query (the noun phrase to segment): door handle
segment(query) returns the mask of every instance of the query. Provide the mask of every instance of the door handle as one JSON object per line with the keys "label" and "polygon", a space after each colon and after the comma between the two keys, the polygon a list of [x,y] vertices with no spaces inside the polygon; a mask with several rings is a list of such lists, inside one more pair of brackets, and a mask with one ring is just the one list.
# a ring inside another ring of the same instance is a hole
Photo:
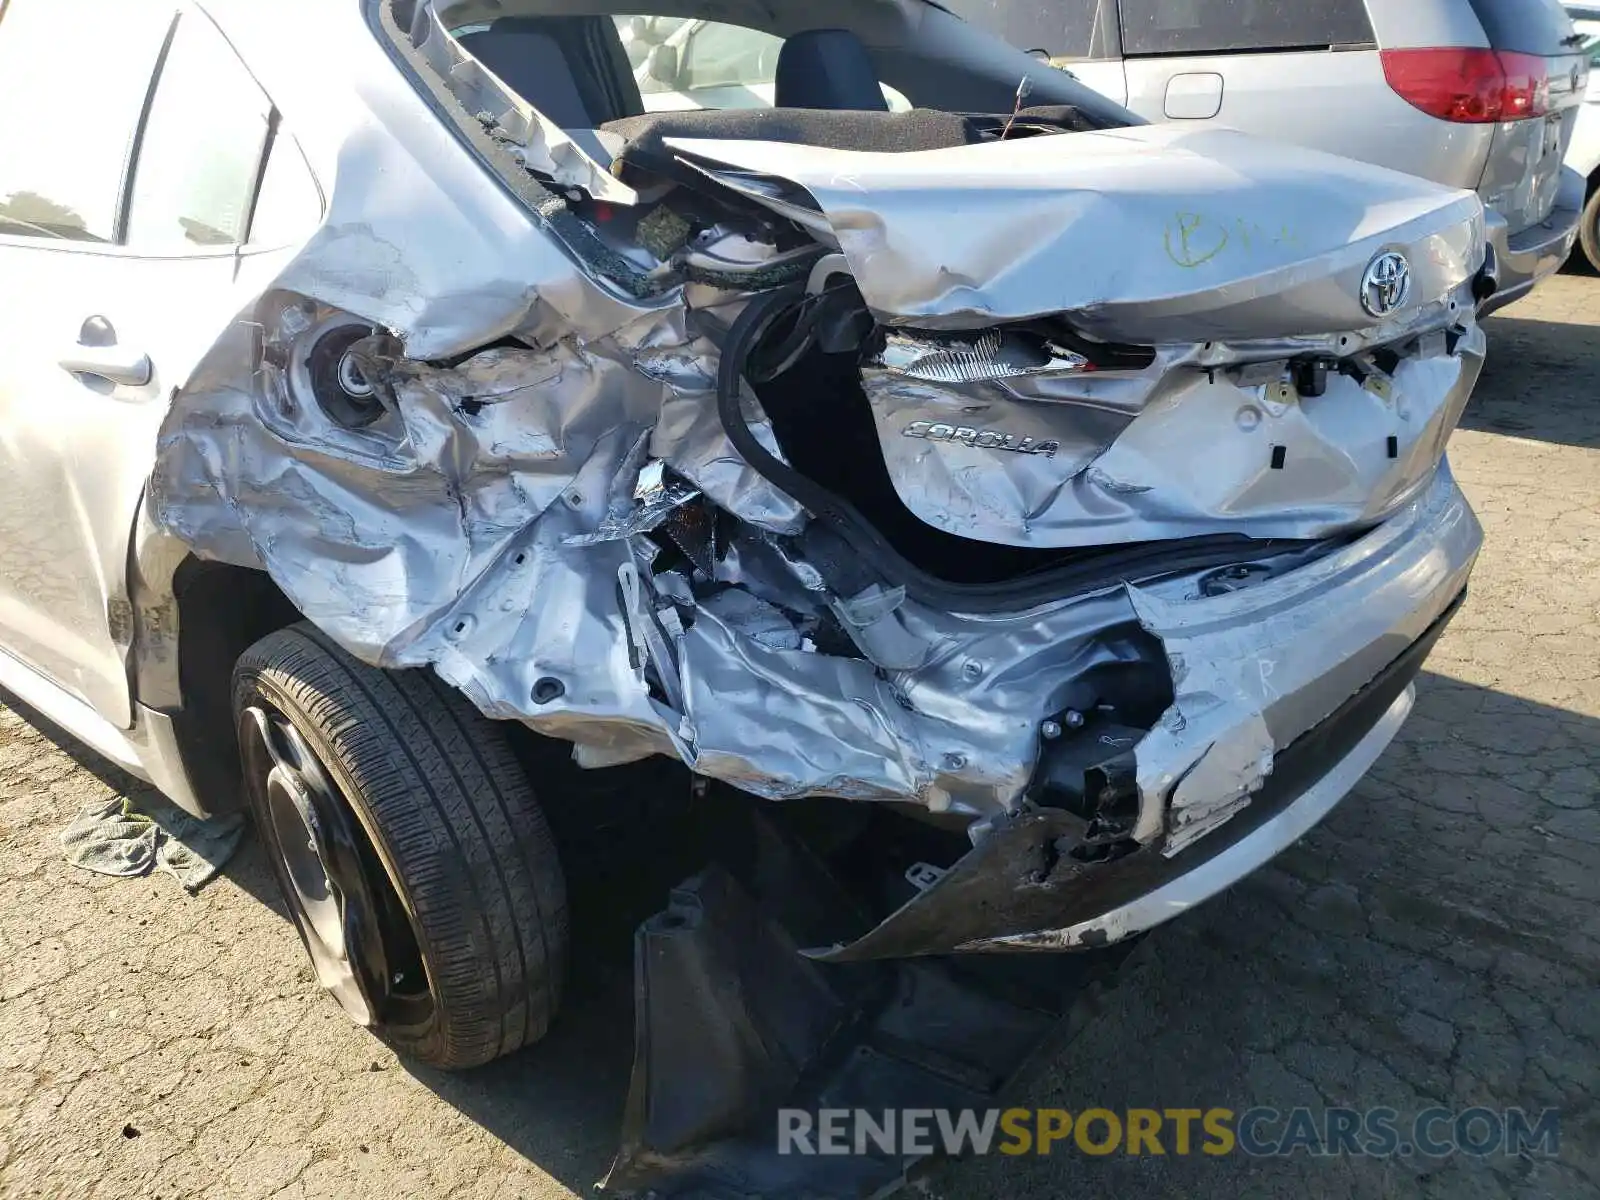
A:
{"label": "door handle", "polygon": [[73,373],[98,377],[119,385],[139,387],[149,384],[153,377],[153,366],[147,353],[118,345],[114,329],[106,318],[94,315],[83,322],[78,343],[57,361],[62,368]]}
{"label": "door handle", "polygon": [[116,384],[136,387],[147,385],[153,377],[152,364],[149,355],[121,347],[94,347],[78,346],[58,361],[60,366],[70,372],[100,377]]}

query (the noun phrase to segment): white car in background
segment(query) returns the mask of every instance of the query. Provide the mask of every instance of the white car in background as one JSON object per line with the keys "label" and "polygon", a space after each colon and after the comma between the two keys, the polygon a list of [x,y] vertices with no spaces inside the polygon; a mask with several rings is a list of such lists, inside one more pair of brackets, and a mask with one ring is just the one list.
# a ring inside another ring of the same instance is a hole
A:
{"label": "white car in background", "polygon": [[[1592,70],[1585,103],[1580,110],[1575,131],[1564,162],[1587,180],[1587,203],[1580,222],[1580,243],[1583,254],[1596,270],[1600,270],[1600,82]],[[1567,7],[1576,32],[1584,38],[1581,48],[1590,56],[1591,67],[1600,66],[1600,5]]]}

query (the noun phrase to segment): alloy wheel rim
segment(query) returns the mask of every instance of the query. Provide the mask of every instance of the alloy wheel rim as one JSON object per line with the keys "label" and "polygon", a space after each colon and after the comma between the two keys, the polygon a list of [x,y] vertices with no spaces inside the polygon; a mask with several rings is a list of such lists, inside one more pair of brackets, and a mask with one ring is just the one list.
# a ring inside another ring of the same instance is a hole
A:
{"label": "alloy wheel rim", "polygon": [[422,1024],[432,1013],[433,1003],[414,936],[394,888],[342,793],[317,755],[285,714],[268,704],[258,702],[240,714],[240,745],[247,778],[284,893],[311,959],[316,979],[355,1023],[362,1026]]}

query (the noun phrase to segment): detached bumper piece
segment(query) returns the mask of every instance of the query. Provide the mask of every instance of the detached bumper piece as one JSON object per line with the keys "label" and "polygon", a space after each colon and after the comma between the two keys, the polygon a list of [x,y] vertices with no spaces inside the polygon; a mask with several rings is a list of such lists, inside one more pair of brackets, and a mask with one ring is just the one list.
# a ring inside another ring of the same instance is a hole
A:
{"label": "detached bumper piece", "polygon": [[1109,977],[1126,952],[1071,956],[946,959],[833,966],[807,958],[776,911],[799,902],[807,909],[786,914],[803,925],[854,919],[841,893],[792,892],[790,886],[818,883],[815,870],[767,827],[757,831],[763,845],[755,895],[717,865],[675,888],[668,908],[639,927],[635,944],[636,1056],[623,1125],[621,1149],[602,1187],[607,1194],[716,1200],[867,1197],[886,1194],[907,1179],[917,1160],[876,1154],[825,1156],[778,1153],[778,1109],[991,1108],[1009,1082],[1064,1028],[1063,1016],[1091,983]]}

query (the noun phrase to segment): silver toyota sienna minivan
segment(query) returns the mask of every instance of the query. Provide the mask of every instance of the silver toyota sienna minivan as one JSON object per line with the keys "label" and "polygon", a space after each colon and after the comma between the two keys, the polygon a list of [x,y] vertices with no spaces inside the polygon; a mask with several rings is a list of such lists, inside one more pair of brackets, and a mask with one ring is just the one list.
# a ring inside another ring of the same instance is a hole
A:
{"label": "silver toyota sienna minivan", "polygon": [[1069,71],[1082,82],[1151,121],[1223,125],[1405,171],[1443,184],[1477,191],[1487,208],[1488,233],[1499,263],[1501,286],[1482,311],[1486,313],[1512,302],[1560,266],[1574,244],[1585,199],[1585,181],[1562,165],[1584,98],[1590,65],[1558,0],[1324,0],[1315,4],[1270,0],[943,0],[944,8]]}

